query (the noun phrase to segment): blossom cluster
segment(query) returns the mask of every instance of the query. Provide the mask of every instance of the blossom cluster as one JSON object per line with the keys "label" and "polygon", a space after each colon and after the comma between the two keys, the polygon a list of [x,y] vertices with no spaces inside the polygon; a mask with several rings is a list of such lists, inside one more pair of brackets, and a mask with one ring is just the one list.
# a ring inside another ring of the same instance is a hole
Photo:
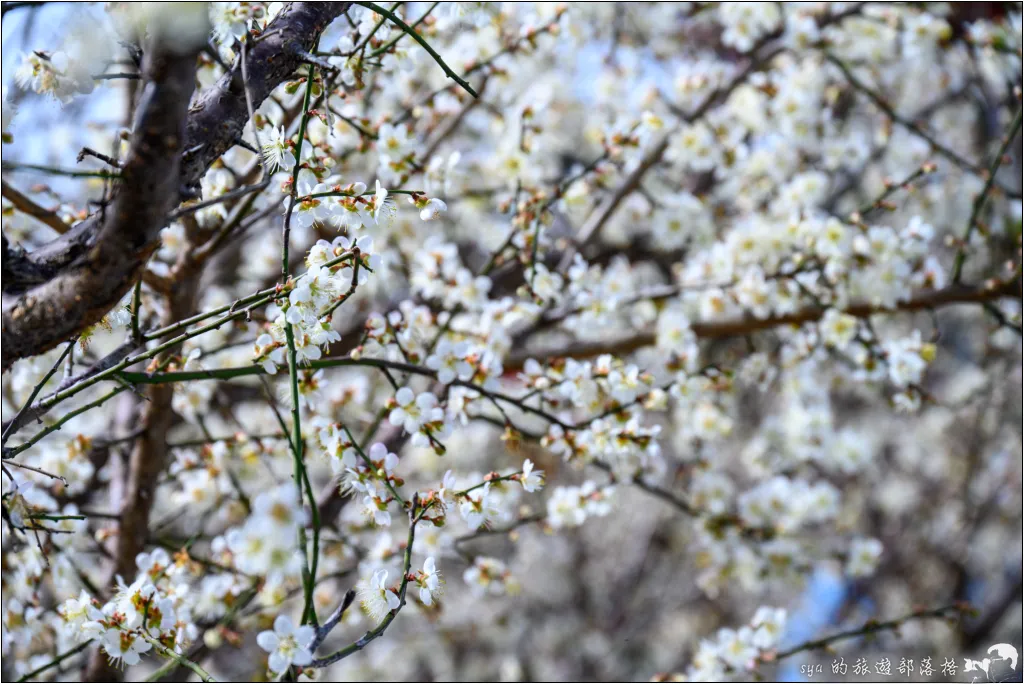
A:
{"label": "blossom cluster", "polygon": [[[844,610],[915,608],[968,586],[986,600],[999,593],[1006,562],[1020,559],[1019,432],[1021,359],[1020,8],[965,10],[954,3],[441,3],[353,4],[315,36],[288,36],[298,67],[271,84],[246,57],[304,13],[338,9],[300,3],[210,2],[192,106],[245,94],[245,125],[170,216],[138,281],[100,322],[58,347],[4,370],[4,660],[19,677],[80,660],[95,680],[104,661],[128,668],[168,661],[235,675],[340,679],[621,679],[672,671],[677,679],[718,681],[762,676],[791,640],[786,618],[822,577],[842,585]],[[124,115],[146,104],[136,45],[196,23],[195,12],[107,7],[92,39],[76,30],[64,43],[25,52],[3,97],[5,255],[50,254],[53,227],[70,229],[116,193],[133,136]],[[31,119],[51,103],[75,123],[41,143]],[[69,172],[80,174],[33,185],[19,174]],[[61,154],[87,148],[76,163]]]}

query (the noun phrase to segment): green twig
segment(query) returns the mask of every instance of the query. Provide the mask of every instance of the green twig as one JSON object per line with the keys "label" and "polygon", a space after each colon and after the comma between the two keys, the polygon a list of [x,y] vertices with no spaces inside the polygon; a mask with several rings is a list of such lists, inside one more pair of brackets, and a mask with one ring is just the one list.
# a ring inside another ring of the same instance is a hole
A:
{"label": "green twig", "polygon": [[[385,53],[396,44],[407,33],[403,32],[367,55],[367,59],[371,59],[379,56]],[[410,29],[416,29],[433,11],[441,2],[435,2],[424,12],[425,13],[410,26]]]}
{"label": "green twig", "polygon": [[[304,444],[302,436],[300,397],[298,382],[298,364],[293,325],[286,322],[285,326],[291,395],[292,434],[291,443],[294,460],[294,475],[300,508],[304,507],[304,494],[309,497],[313,514],[313,541],[312,558],[308,558],[304,574],[304,605],[301,624],[317,624],[317,620],[313,598],[318,563],[320,523],[315,501],[304,463]],[[315,78],[315,64],[309,64],[302,114],[298,131],[298,139],[294,152],[294,166],[290,191],[291,199],[285,216],[282,247],[282,281],[287,283],[289,276],[289,248],[291,221],[296,202],[298,177],[301,167],[301,152],[310,114],[310,106]],[[306,553],[306,538],[304,525],[300,525],[300,542],[304,556]]]}
{"label": "green twig", "polygon": [[5,171],[13,171],[24,170],[40,172],[45,174],[72,177],[90,177],[108,179],[113,179],[120,178],[120,173],[116,173],[103,170],[96,170],[92,171],[68,169],[43,165],[25,163],[9,162],[4,162],[1,168]]}
{"label": "green twig", "polygon": [[212,676],[198,664],[186,657],[166,647],[159,641],[147,635],[143,635],[143,638],[152,645],[155,650],[162,655],[170,659],[180,666],[186,667],[194,673],[204,682],[217,682]]}
{"label": "green twig", "polygon": [[417,32],[394,13],[372,2],[357,2],[357,4],[367,8],[389,19],[423,47],[444,71],[446,75],[457,83],[474,97],[478,97],[477,92],[462,78],[449,67],[440,56]]}
{"label": "green twig", "polygon": [[[58,404],[105,380],[111,380],[127,368],[139,362],[153,358],[166,350],[205,333],[219,328],[230,321],[247,316],[255,309],[287,295],[288,289],[279,285],[259,292],[208,312],[202,313],[143,336],[147,341],[172,333],[222,313],[229,313],[206,325],[180,335],[157,346],[135,355],[126,357],[98,372],[87,376],[65,388],[61,389],[45,398],[31,408],[32,415],[36,417],[41,416]],[[352,259],[352,253],[346,253],[326,263],[323,267],[330,267]],[[134,373],[132,377],[145,376],[148,373]],[[11,425],[20,425],[12,421]]]}
{"label": "green twig", "polygon": [[13,448],[4,450],[3,455],[4,460],[12,458],[23,452],[50,434],[61,429],[64,425],[77,416],[101,405],[116,395],[129,388],[126,384],[117,387],[101,397],[66,414],[54,424],[38,432],[25,442]]}

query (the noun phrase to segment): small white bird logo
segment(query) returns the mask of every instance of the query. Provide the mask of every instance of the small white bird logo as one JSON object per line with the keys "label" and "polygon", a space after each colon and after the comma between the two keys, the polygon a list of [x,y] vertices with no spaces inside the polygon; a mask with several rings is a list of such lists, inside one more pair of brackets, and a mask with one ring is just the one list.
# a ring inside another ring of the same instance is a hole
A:
{"label": "small white bird logo", "polygon": [[1000,643],[992,646],[988,649],[987,653],[995,656],[993,660],[1009,660],[1011,669],[1015,671],[1018,660],[1018,652],[1016,648],[1010,644]]}
{"label": "small white bird logo", "polygon": [[[970,658],[965,658],[964,665],[964,672],[983,672],[987,681],[992,681],[992,675],[990,671],[991,664],[995,662],[1008,661],[1011,669],[1015,672],[1018,658],[1018,652],[1016,648],[1009,644],[1002,643],[993,645],[986,652],[994,657],[980,660],[974,660]],[[980,675],[975,675],[971,682],[977,682]]]}

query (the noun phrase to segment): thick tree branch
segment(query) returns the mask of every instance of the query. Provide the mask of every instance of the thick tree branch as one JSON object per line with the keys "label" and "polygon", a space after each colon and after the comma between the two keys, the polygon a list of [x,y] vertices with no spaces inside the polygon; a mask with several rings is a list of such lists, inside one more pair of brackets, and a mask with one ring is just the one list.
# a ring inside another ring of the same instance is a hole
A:
{"label": "thick tree branch", "polygon": [[186,126],[186,140],[182,163],[182,183],[195,186],[213,162],[237,142],[248,120],[245,80],[254,107],[258,107],[278,85],[294,75],[299,66],[304,63],[303,55],[311,51],[316,39],[332,20],[344,12],[351,4],[347,2],[294,2],[288,4],[258,38],[246,50],[245,79],[240,58],[236,58],[230,71],[223,76],[214,87],[200,95],[190,110]]}
{"label": "thick tree branch", "polygon": [[169,40],[156,40],[147,53],[143,66],[146,82],[128,156],[122,174],[122,182],[113,204],[88,221],[91,230],[86,250],[47,281],[17,295],[12,294],[18,283],[5,283],[3,303],[2,364],[5,369],[18,359],[46,351],[101,319],[131,286],[152,250],[168,213],[178,199],[179,161],[187,108],[194,86],[194,72],[197,49],[180,50]]}
{"label": "thick tree branch", "polygon": [[[149,51],[142,69],[146,84],[132,145],[113,206],[79,223],[64,236],[28,254],[4,251],[3,345],[2,365],[5,370],[16,360],[41,353],[100,320],[131,286],[150,253],[171,209],[178,203],[181,187],[195,187],[211,164],[238,140],[249,117],[240,58],[214,87],[202,92],[185,115],[193,85],[197,47],[182,55],[159,48]],[[280,84],[293,75],[321,31],[351,3],[297,3],[287,5],[246,52],[247,88],[256,107]],[[32,278],[8,278],[11,273],[29,273]]]}

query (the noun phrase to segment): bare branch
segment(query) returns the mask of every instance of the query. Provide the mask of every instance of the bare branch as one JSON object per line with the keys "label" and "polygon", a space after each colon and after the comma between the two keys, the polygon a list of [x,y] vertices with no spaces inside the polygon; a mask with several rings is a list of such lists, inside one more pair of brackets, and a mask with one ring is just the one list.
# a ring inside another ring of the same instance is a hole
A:
{"label": "bare branch", "polygon": [[45,209],[10,185],[6,181],[2,181],[2,196],[11,202],[15,209],[36,219],[50,227],[59,234],[65,234],[70,228],[53,210]]}

